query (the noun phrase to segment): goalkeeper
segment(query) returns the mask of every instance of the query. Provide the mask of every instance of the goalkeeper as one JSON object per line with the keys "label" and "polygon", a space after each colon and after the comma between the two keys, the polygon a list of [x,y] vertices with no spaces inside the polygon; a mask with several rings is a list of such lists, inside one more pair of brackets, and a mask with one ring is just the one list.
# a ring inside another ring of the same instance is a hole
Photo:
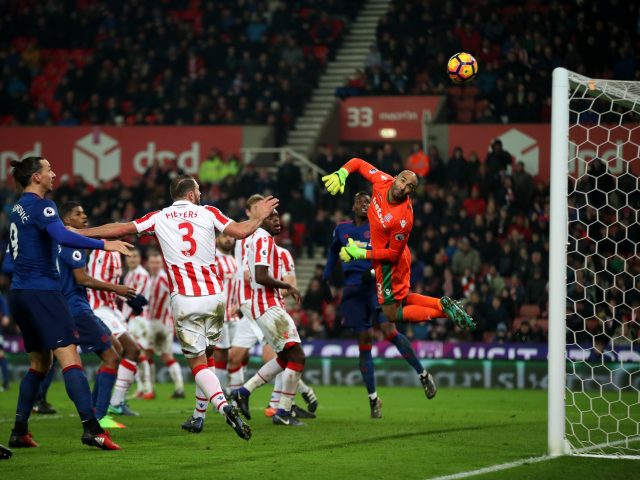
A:
{"label": "goalkeeper", "polygon": [[344,192],[344,188],[348,175],[356,171],[372,184],[373,192],[368,212],[371,240],[371,250],[360,247],[350,237],[346,246],[342,247],[339,254],[342,261],[349,262],[355,260],[370,259],[375,272],[376,291],[379,303],[384,314],[390,321],[416,323],[426,322],[438,317],[448,317],[461,328],[476,328],[473,320],[465,311],[459,303],[445,296],[439,299],[409,292],[410,265],[411,260],[407,242],[413,226],[413,214],[410,196],[417,188],[417,176],[409,170],[402,171],[397,177],[393,177],[377,169],[360,158],[352,158],[339,170],[322,178],[328,192],[333,195]]}

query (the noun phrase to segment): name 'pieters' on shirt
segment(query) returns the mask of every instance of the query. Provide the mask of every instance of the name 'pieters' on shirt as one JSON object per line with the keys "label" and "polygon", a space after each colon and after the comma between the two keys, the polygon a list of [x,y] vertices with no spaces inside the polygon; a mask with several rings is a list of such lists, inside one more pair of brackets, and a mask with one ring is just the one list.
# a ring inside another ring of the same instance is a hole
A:
{"label": "name 'pieters' on shirt", "polygon": [[202,296],[218,294],[223,290],[222,281],[217,274],[215,236],[216,231],[222,231],[232,222],[215,207],[197,205],[185,200],[179,200],[163,210],[152,212],[134,221],[137,231],[155,234],[160,244],[166,264],[171,292],[189,296]]}
{"label": "name 'pieters' on shirt", "polygon": [[252,241],[249,246],[248,259],[251,278],[252,294],[252,313],[256,319],[266,312],[269,308],[276,307],[284,307],[283,301],[279,289],[275,288],[267,287],[256,282],[256,275],[255,277],[256,266],[262,265],[267,267],[268,275],[275,279],[281,278],[280,270],[281,268],[281,260],[273,238],[266,230],[259,228],[255,233]]}

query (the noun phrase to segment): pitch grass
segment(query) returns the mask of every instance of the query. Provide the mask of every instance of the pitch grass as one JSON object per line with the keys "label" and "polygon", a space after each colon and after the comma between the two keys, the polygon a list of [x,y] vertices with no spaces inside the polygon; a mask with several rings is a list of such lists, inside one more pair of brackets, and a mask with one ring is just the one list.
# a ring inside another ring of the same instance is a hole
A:
{"label": "pitch grass", "polygon": [[[131,400],[130,405],[142,414],[139,418],[123,417],[128,429],[113,431],[113,437],[125,450],[118,452],[104,452],[81,445],[79,422],[61,384],[55,382],[48,397],[58,410],[57,416],[32,416],[31,429],[41,448],[16,450],[11,461],[0,461],[0,478],[9,480],[86,478],[127,480],[133,478],[158,479],[305,479],[424,479],[467,471],[544,454],[546,449],[546,393],[541,391],[474,390],[441,388],[435,400],[427,401],[421,390],[408,388],[380,389],[383,406],[383,420],[371,420],[364,387],[321,387],[317,389],[320,405],[317,419],[309,420],[306,428],[275,427],[262,413],[269,391],[263,387],[252,396],[253,437],[249,443],[239,440],[218,414],[209,413],[204,432],[198,435],[182,432],[180,425],[192,411],[192,400],[170,400],[170,385],[158,385],[158,399],[151,401]],[[637,479],[640,462],[572,457],[553,460],[477,477],[484,479]],[[15,383],[11,390],[0,394],[0,442],[7,444],[18,390]]]}

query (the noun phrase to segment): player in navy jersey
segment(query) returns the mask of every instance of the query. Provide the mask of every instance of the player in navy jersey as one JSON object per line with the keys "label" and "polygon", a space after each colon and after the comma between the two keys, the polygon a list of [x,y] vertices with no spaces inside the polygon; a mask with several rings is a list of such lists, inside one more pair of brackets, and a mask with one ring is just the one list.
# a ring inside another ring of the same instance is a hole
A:
{"label": "player in navy jersey", "polygon": [[[107,415],[107,411],[116,379],[119,356],[111,342],[111,331],[93,312],[87,297],[87,288],[111,292],[129,299],[136,297],[136,289],[123,285],[119,285],[103,282],[88,275],[86,268],[86,250],[60,246],[58,263],[62,284],[62,290],[79,334],[78,344],[84,353],[93,352],[101,358],[102,362],[98,370],[93,392],[93,401],[96,417],[103,428],[121,428],[125,427]],[[78,202],[67,202],[60,207],[60,217],[65,225],[78,229],[86,228],[88,223],[83,207]]]}
{"label": "player in navy jersey", "polygon": [[11,161],[13,178],[25,190],[10,213],[10,250],[14,260],[14,269],[10,293],[10,310],[22,333],[25,347],[29,355],[30,368],[22,380],[20,385],[15,422],[9,441],[9,446],[14,448],[37,447],[28,428],[28,421],[40,383],[51,366],[53,352],[63,370],[63,376],[67,393],[75,405],[83,425],[82,443],[107,450],[121,449],[101,427],[94,414],[91,393],[77,350],[78,335],[65,298],[61,291],[61,281],[57,266],[58,249],[60,245],[81,249],[86,248],[111,250],[127,254],[131,245],[120,241],[105,241],[88,239],[67,230],[59,218],[55,203],[45,198],[46,194],[52,190],[55,175],[49,162],[44,157],[28,157],[20,161]]}
{"label": "player in navy jersey", "polygon": [[[374,366],[371,352],[373,340],[373,322],[379,325],[387,340],[395,345],[403,357],[416,371],[423,386],[428,400],[436,395],[436,387],[432,377],[424,368],[416,356],[407,337],[396,330],[395,326],[386,319],[378,305],[375,286],[375,281],[370,260],[355,260],[347,263],[343,262],[342,266],[345,276],[345,284],[340,311],[344,326],[353,330],[358,334],[360,369],[370,398],[371,418],[381,418],[381,401],[376,393]],[[370,228],[367,214],[371,200],[370,195],[366,192],[358,192],[355,196],[353,207],[354,220],[337,225],[329,251],[323,278],[328,281],[339,258],[340,249],[345,246],[351,237],[360,247],[370,249]]]}

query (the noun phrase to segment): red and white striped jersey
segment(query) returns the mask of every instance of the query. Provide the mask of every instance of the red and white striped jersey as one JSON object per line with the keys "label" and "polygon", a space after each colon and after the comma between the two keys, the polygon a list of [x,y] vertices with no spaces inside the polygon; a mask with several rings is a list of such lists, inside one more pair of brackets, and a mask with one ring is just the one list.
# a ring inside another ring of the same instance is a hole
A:
{"label": "red and white striped jersey", "polygon": [[171,291],[188,296],[202,296],[218,294],[222,291],[222,280],[217,276],[215,236],[216,231],[223,231],[232,221],[215,207],[196,205],[186,200],[179,200],[163,210],[152,212],[134,221],[137,231],[142,232],[155,233],[163,253]]}
{"label": "red and white striped jersey", "polygon": [[223,281],[223,287],[226,294],[226,304],[225,321],[236,321],[240,319],[237,313],[238,308],[237,295],[235,289],[235,276],[238,269],[237,263],[235,257],[230,254],[224,254],[218,251],[216,254],[218,269],[218,274]]}
{"label": "red and white striped jersey", "polygon": [[[113,284],[119,284],[122,273],[121,253],[101,250],[94,250],[90,252],[87,262],[87,274],[101,281]],[[106,307],[114,310],[118,309],[116,302],[117,297],[116,293],[98,290],[87,289],[88,300],[93,310],[102,307]]]}
{"label": "red and white striped jersey", "polygon": [[235,287],[237,294],[237,301],[239,305],[246,303],[251,301],[252,291],[251,281],[245,279],[245,272],[248,272],[248,253],[249,247],[255,236],[255,231],[253,234],[241,240],[236,241],[234,253],[236,262],[238,266],[242,265],[242,267],[237,269],[235,280]]}
{"label": "red and white striped jersey", "polygon": [[281,279],[281,272],[280,259],[274,239],[266,230],[259,228],[255,233],[249,248],[248,260],[251,278],[252,292],[252,313],[255,319],[266,312],[269,308],[276,307],[285,307],[279,289],[262,286],[255,281],[255,270],[257,265],[267,266],[269,275],[275,279]]}
{"label": "red and white striped jersey", "polygon": [[280,263],[280,270],[281,274],[278,280],[282,280],[288,276],[295,276],[295,266],[293,258],[290,252],[286,248],[276,245],[277,250]]}
{"label": "red and white striped jersey", "polygon": [[148,299],[149,303],[149,315],[151,320],[160,321],[166,325],[173,325],[173,319],[170,306],[170,291],[168,277],[164,270],[160,270],[157,275],[150,277],[150,295]]}
{"label": "red and white striped jersey", "polygon": [[[143,296],[148,300],[150,295],[151,279],[149,272],[141,265],[139,265],[133,270],[127,272],[124,278],[124,284],[135,289],[136,293]],[[131,315],[132,317],[132,310],[125,301],[122,308],[123,318],[127,321]],[[143,308],[143,313],[138,316],[149,319],[148,305]]]}

